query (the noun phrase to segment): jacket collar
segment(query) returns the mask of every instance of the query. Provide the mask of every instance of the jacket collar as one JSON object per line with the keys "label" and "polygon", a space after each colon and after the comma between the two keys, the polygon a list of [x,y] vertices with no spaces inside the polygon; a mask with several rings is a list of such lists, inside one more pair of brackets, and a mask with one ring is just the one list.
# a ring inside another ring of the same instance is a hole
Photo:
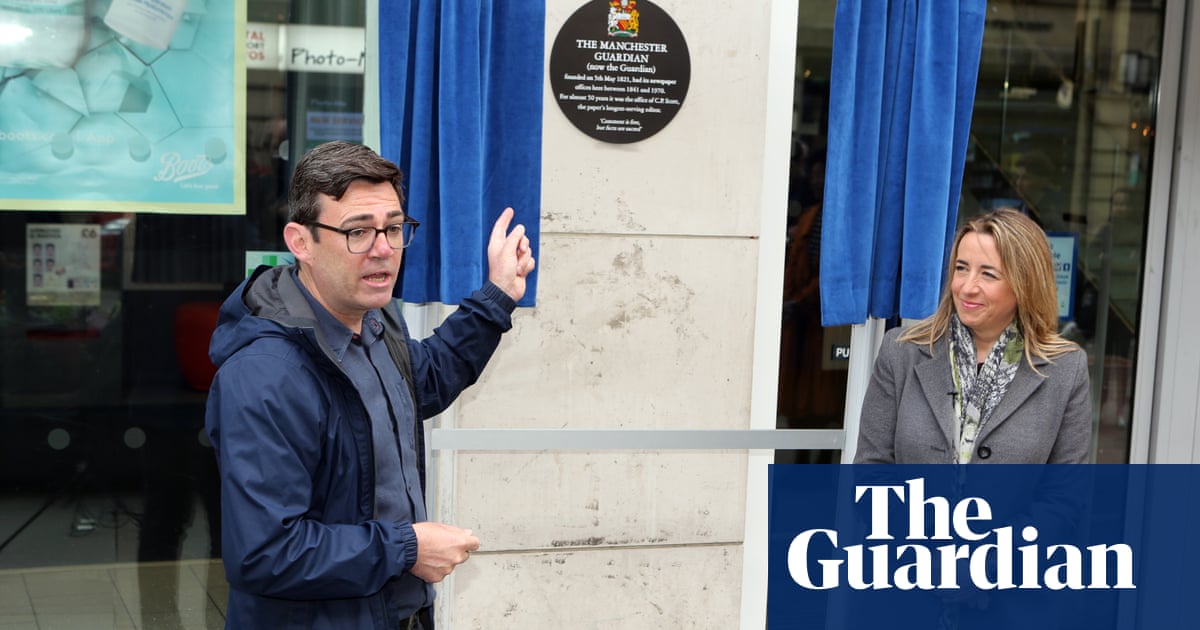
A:
{"label": "jacket collar", "polygon": [[[928,345],[918,344],[923,356],[914,368],[923,393],[946,439],[946,444],[953,448],[958,448],[955,442],[957,431],[954,404],[955,388],[950,370],[948,350],[948,338],[944,336],[933,344],[931,353]],[[1003,398],[983,427],[976,443],[981,443],[994,429],[1010,417],[1041,385],[1046,378],[1035,373],[1023,356],[1016,373]],[[1039,369],[1049,363],[1044,358],[1034,356],[1032,361]]]}

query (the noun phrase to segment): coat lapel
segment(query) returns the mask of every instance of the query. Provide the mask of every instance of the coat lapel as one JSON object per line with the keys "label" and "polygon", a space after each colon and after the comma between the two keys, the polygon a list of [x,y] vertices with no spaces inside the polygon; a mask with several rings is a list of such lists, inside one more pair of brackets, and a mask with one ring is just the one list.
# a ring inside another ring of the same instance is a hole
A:
{"label": "coat lapel", "polygon": [[[1045,378],[1035,373],[1023,356],[1017,371],[1003,397],[991,416],[984,425],[975,443],[980,443],[998,426],[1007,419],[1029,398],[1033,395],[1042,384]],[[1046,364],[1045,360],[1035,357],[1034,362],[1039,369]]]}
{"label": "coat lapel", "polygon": [[947,339],[944,337],[934,343],[932,356],[928,352],[928,346],[920,344],[924,357],[915,367],[915,372],[933,415],[944,436],[948,448],[953,448],[956,434],[953,398],[950,394],[954,391],[953,380],[950,371],[948,355],[946,349]]}

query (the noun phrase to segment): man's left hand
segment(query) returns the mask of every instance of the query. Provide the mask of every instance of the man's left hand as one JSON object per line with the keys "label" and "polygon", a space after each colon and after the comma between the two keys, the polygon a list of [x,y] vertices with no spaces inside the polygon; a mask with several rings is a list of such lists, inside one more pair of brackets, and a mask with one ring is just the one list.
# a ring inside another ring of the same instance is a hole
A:
{"label": "man's left hand", "polygon": [[526,276],[533,271],[536,265],[528,238],[525,234],[525,227],[521,224],[516,224],[509,233],[509,227],[515,212],[511,207],[505,209],[494,224],[487,250],[489,266],[489,280],[511,297],[515,301],[519,301],[526,292]]}

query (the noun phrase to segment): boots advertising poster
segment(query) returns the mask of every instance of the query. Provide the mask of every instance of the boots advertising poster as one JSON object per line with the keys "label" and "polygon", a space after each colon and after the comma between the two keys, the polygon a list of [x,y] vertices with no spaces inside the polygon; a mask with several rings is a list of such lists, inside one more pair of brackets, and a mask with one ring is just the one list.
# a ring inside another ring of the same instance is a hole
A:
{"label": "boots advertising poster", "polygon": [[244,212],[244,133],[245,123],[244,52],[245,4],[227,0],[192,2],[185,0],[114,0],[100,3],[81,0],[10,0],[0,4],[0,26],[6,27],[0,44],[0,208],[13,210],[150,212],[208,214],[239,214]]}

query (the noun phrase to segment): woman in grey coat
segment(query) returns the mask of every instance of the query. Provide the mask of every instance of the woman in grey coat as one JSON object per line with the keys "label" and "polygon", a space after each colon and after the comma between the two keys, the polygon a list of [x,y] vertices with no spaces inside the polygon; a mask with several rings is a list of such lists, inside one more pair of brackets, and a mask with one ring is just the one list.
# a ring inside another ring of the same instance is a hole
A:
{"label": "woman in grey coat", "polygon": [[1084,463],[1089,459],[1092,430],[1087,355],[1077,345],[1057,335],[1058,308],[1053,263],[1046,236],[1033,220],[1014,210],[998,210],[974,218],[959,230],[952,250],[949,282],[936,313],[908,328],[889,331],[883,341],[863,406],[855,462],[914,464],[941,463]]}

